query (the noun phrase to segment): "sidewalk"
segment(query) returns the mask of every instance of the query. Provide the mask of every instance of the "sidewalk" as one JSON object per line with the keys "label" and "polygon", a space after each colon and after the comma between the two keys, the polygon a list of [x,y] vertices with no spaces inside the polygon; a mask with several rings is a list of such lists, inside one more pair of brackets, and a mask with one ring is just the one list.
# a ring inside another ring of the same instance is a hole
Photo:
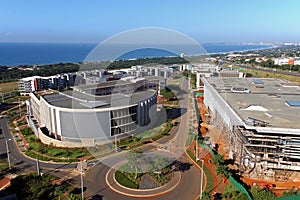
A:
{"label": "sidewalk", "polygon": [[0,190],[2,190],[9,186],[10,185],[10,181],[11,179],[5,176],[6,177],[3,177],[0,181]]}

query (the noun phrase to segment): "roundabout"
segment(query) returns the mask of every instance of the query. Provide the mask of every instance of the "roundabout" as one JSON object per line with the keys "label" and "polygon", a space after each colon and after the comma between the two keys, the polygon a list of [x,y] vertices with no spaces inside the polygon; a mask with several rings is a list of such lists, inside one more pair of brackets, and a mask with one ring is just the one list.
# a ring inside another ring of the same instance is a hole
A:
{"label": "roundabout", "polygon": [[[174,176],[169,183],[155,189],[139,190],[124,187],[117,182],[114,177],[115,172],[117,169],[118,164],[124,162],[126,154],[118,153],[118,156],[111,156],[107,159],[102,159],[93,167],[88,170],[84,178],[84,185],[87,189],[85,192],[86,199],[107,199],[111,200],[120,199],[129,200],[145,198],[147,197],[152,200],[171,199],[189,199],[193,200],[199,198],[201,177],[201,170],[185,153],[186,148],[184,146],[189,128],[189,123],[187,123],[191,117],[192,112],[189,112],[190,105],[188,87],[188,81],[184,79],[181,84],[184,92],[178,95],[180,99],[181,108],[189,111],[183,112],[180,118],[182,122],[180,126],[176,126],[171,130],[169,134],[160,139],[159,141],[142,146],[141,149],[143,152],[154,153],[167,156],[176,156],[175,160],[180,163],[180,170],[174,174]],[[207,181],[204,173],[203,189],[204,189]],[[170,145],[167,149],[158,148],[162,146],[168,144]]]}
{"label": "roundabout", "polygon": [[[129,200],[145,198],[156,199],[195,199],[199,197],[200,189],[200,178],[199,168],[192,162],[188,159],[186,155],[179,158],[182,164],[180,171],[175,172],[173,178],[169,182],[162,186],[152,189],[136,189],[128,188],[123,186],[117,182],[114,175],[117,169],[118,165],[122,164],[122,160],[118,160],[112,161],[114,167],[109,167],[101,163],[99,163],[89,170],[86,174],[84,178],[84,185],[87,189],[85,192],[86,199],[122,199]],[[204,185],[206,185],[206,178],[204,178]]]}
{"label": "roundabout", "polygon": [[121,185],[116,179],[115,175],[116,169],[123,163],[120,163],[113,167],[113,168],[109,169],[105,177],[106,183],[112,190],[122,195],[132,197],[143,198],[154,197],[158,195],[156,194],[162,195],[168,193],[176,188],[179,183],[180,183],[181,179],[181,173],[179,172],[174,172],[172,177],[170,181],[162,186],[157,187],[152,189],[134,189]]}

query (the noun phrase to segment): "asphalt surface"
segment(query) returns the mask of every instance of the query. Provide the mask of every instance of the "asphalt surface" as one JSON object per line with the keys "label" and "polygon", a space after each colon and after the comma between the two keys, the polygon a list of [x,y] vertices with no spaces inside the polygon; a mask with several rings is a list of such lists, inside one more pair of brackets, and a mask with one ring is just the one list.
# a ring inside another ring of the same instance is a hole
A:
{"label": "asphalt surface", "polygon": [[[0,119],[0,129],[2,130],[0,134],[0,154],[2,158],[7,158],[5,139],[7,141],[9,152],[9,153],[12,169],[12,173],[21,174],[21,173],[32,172],[37,172],[37,167],[36,160],[27,157],[22,153],[18,151],[17,145],[11,134],[9,129],[7,125],[8,124],[8,120],[5,116],[4,118]],[[40,168],[40,172],[46,173],[48,174],[52,174],[59,177],[63,177],[67,175],[67,171],[71,169],[75,169],[77,167],[77,163],[66,163],[62,164],[58,163],[53,163],[39,162]]]}
{"label": "asphalt surface", "polygon": [[[185,147],[185,142],[187,137],[187,133],[189,129],[189,120],[191,116],[190,107],[188,87],[188,80],[184,79],[181,86],[183,90],[179,92],[178,97],[180,100],[181,114],[180,120],[180,125],[174,127],[168,136],[162,138],[154,144],[146,145],[140,148],[144,152],[154,152],[161,151],[158,147],[162,145],[170,146],[164,150],[176,156],[177,160],[181,161],[183,167],[181,171],[182,175],[182,178],[178,186],[173,190],[168,193],[149,198],[150,199],[196,199],[200,192],[200,170],[194,165],[190,161],[184,153]],[[84,180],[84,185],[86,186],[85,197],[92,199],[105,199],[109,200],[122,199],[126,200],[141,199],[126,196],[112,191],[110,187],[107,184],[105,179],[106,173],[111,168],[100,163],[87,171]],[[102,163],[109,163],[113,165],[112,163],[117,163],[117,161],[106,162],[108,161],[102,161]],[[116,158],[121,160],[122,160],[122,155]],[[77,183],[79,183],[79,177],[77,177]],[[114,182],[109,184],[115,184]]]}
{"label": "asphalt surface", "polygon": [[[179,124],[173,128],[169,135],[165,136],[153,144],[149,144],[141,147],[142,151],[145,152],[161,151],[160,146],[165,146],[164,150],[176,156],[184,165],[182,169],[182,179],[178,186],[172,191],[166,194],[152,198],[150,199],[194,199],[199,195],[200,187],[198,183],[200,179],[200,170],[190,162],[184,153],[186,139],[189,128],[189,120],[191,116],[189,97],[189,85],[187,79],[183,79],[181,86],[182,90],[178,92],[178,97],[180,105],[180,113],[173,113]],[[126,199],[137,199],[135,198],[125,196],[112,191],[105,181],[105,176],[110,167],[104,164],[103,165],[104,160],[95,162],[94,166],[89,168],[84,175],[85,197],[87,199],[103,199],[107,200]],[[13,167],[13,173],[19,174],[26,172],[37,172],[36,161],[25,156],[18,150],[17,145],[13,139],[7,126],[7,118],[4,118],[0,120],[0,127],[2,131],[0,134],[0,156],[6,159],[6,151],[5,140],[12,139],[8,141],[11,164]],[[77,166],[77,163],[68,163],[64,164],[58,163],[52,163],[40,162],[40,166],[41,172],[54,175],[61,178],[70,177],[69,182],[80,188],[80,177],[79,173],[73,173]]]}

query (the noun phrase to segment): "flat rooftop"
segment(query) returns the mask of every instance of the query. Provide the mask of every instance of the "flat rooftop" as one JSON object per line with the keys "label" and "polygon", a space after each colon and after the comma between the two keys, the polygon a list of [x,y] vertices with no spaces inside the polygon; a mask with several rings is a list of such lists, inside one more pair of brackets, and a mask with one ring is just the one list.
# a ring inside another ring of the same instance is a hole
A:
{"label": "flat rooftop", "polygon": [[[300,129],[300,90],[299,85],[291,84],[287,81],[279,79],[263,78],[207,78],[208,82],[215,88],[222,97],[243,121],[248,118],[253,118],[268,123],[269,127]],[[231,88],[236,88],[240,89],[247,88],[251,93],[237,93],[232,91]]]}
{"label": "flat rooftop", "polygon": [[[114,81],[109,81],[95,84],[85,85],[79,85],[72,87],[76,90],[82,91],[86,90],[99,89],[103,88],[114,87],[128,85],[134,84],[136,83],[131,81],[117,80],[112,80]],[[164,80],[164,78],[163,77],[155,76],[143,76],[145,77],[141,77],[134,80],[139,81],[153,81]]]}
{"label": "flat rooftop", "polygon": [[42,96],[48,103],[55,106],[64,108],[83,109],[107,108],[124,106],[129,105],[133,105],[140,101],[150,97],[157,92],[153,90],[148,90],[146,91],[137,92],[130,94],[116,94],[105,96],[96,96],[90,95],[76,91],[68,91],[63,93],[53,94],[46,94]]}

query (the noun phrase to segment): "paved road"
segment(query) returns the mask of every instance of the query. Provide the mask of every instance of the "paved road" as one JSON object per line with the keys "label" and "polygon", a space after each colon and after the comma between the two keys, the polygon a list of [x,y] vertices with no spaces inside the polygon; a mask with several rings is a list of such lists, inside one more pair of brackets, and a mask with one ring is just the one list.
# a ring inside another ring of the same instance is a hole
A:
{"label": "paved road", "polygon": [[[189,112],[190,104],[189,99],[188,84],[188,80],[183,79],[182,84],[182,90],[178,96],[180,100],[180,106],[182,110],[180,124],[179,126],[174,127],[169,136],[165,136],[157,142],[159,147],[160,144],[163,145],[170,143],[170,148],[168,149],[170,153],[175,153],[178,160],[182,162],[187,169],[182,171],[182,179],[176,189],[164,195],[155,197],[151,197],[151,199],[195,199],[199,195],[200,189],[200,184],[196,184],[200,182],[200,173],[199,169],[191,163],[184,153],[185,145],[187,134],[189,127],[189,120],[191,116],[191,112]],[[120,199],[131,200],[136,198],[129,197],[113,192],[107,184],[105,180],[106,173],[110,168],[100,163],[88,171],[84,179],[84,184],[87,188],[86,193],[85,191],[86,198],[99,199]],[[143,152],[156,151],[156,144],[151,144],[141,147]],[[76,179],[77,183],[79,183],[79,178]],[[122,156],[120,156],[116,159],[121,159]],[[104,163],[108,163],[107,161],[103,161]]]}
{"label": "paved road", "polygon": [[[8,119],[4,117],[4,118],[0,119],[0,130],[1,128],[2,132],[0,135],[0,156],[7,159],[6,148],[5,140],[11,140],[7,142],[8,146],[11,164],[14,168],[16,170],[12,171],[16,173],[31,172],[36,172],[37,170],[36,165],[36,161],[25,156],[18,150],[17,145],[13,139],[11,135],[7,125],[7,121]],[[59,177],[62,177],[68,174],[68,170],[69,171],[76,168],[77,164],[75,163],[68,163],[64,164],[54,163],[46,163],[40,162],[40,166],[41,172],[54,174]]]}
{"label": "paved road", "polygon": [[[84,184],[87,188],[85,195],[86,198],[96,199],[111,200],[121,199],[127,200],[140,199],[142,198],[134,198],[125,196],[112,191],[106,183],[105,178],[107,172],[110,168],[106,166],[100,165],[91,169],[86,175],[84,179]],[[153,200],[164,199],[184,199],[186,200],[191,199],[195,199],[199,194],[200,189],[197,184],[200,180],[200,176],[199,169],[195,166],[191,165],[189,170],[182,172],[182,179],[178,186],[172,191],[168,193],[161,196],[154,197],[148,198]],[[184,160],[187,162],[185,157],[179,160]],[[77,182],[79,182],[79,178],[77,178]]]}
{"label": "paved road", "polygon": [[[200,172],[198,168],[190,163],[184,152],[185,143],[189,126],[189,121],[191,114],[189,110],[190,106],[189,97],[188,80],[183,78],[182,85],[182,90],[177,97],[180,99],[181,117],[177,119],[180,123],[178,126],[174,127],[169,136],[165,136],[156,143],[143,146],[142,149],[145,152],[155,151],[159,145],[164,145],[169,144],[168,150],[176,154],[180,161],[186,163],[189,169],[182,171],[182,179],[179,186],[176,189],[169,193],[159,197],[150,199],[195,199],[199,194],[200,188],[198,182],[200,179]],[[133,198],[127,197],[114,192],[109,188],[104,179],[109,167],[100,162],[99,161],[96,165],[88,170],[84,178],[84,184],[87,189],[85,192],[87,198],[89,197],[95,199],[135,199]],[[7,119],[5,118],[0,119],[0,127],[2,131],[0,135],[0,154],[2,157],[6,157],[5,139],[6,140],[12,139],[8,143],[9,147],[11,163],[14,167],[17,173],[28,172],[36,172],[36,161],[25,156],[19,152],[7,126]],[[45,173],[54,175],[61,178],[70,175],[77,165],[76,163],[61,164],[57,163],[44,163],[40,162],[40,168]],[[75,185],[80,186],[80,177],[78,174],[69,181]]]}

